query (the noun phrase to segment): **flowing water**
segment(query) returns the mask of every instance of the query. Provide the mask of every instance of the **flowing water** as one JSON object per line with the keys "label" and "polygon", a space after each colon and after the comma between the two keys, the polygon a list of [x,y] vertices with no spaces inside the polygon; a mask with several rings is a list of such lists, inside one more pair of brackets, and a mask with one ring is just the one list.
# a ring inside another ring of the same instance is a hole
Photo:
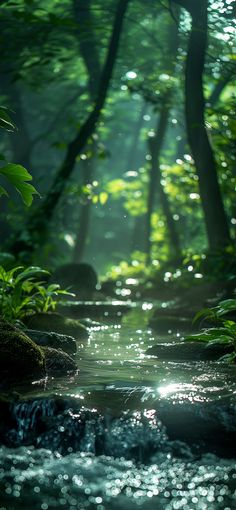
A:
{"label": "flowing water", "polygon": [[236,413],[235,399],[236,389],[236,370],[234,366],[213,362],[201,362],[159,361],[155,357],[145,355],[145,350],[159,341],[179,341],[180,333],[175,334],[170,331],[160,336],[156,335],[147,327],[150,305],[143,305],[124,316],[123,320],[115,323],[91,328],[89,340],[79,347],[77,357],[79,372],[72,377],[49,379],[43,382],[36,382],[29,387],[19,387],[18,391],[25,397],[14,404],[11,411],[13,418],[5,443],[0,450],[0,510],[30,509],[95,509],[99,510],[134,509],[232,510],[236,508],[236,453],[235,449]]}

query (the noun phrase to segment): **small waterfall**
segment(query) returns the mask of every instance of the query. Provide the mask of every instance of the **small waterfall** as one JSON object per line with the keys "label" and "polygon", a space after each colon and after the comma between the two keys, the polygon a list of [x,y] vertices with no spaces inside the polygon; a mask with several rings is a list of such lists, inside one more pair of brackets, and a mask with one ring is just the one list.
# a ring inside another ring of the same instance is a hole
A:
{"label": "small waterfall", "polygon": [[76,400],[70,399],[48,398],[50,399],[38,399],[15,403],[12,407],[12,413],[14,417],[15,427],[7,433],[7,444],[11,446],[33,445],[38,448],[44,448],[59,452],[64,455],[76,451],[81,451],[98,455],[104,454],[115,457],[122,457],[143,462],[147,462],[154,453],[166,447],[167,437],[165,430],[161,422],[157,421],[154,413],[149,415],[141,412],[131,414],[125,413],[118,419],[108,415],[102,416],[95,410],[88,410],[81,408]]}

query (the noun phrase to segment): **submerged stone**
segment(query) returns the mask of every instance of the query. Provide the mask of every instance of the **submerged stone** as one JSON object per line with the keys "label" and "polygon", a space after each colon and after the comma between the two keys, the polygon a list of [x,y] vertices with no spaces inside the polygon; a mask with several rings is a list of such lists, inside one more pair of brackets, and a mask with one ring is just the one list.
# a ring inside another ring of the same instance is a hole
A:
{"label": "submerged stone", "polygon": [[45,313],[41,312],[28,317],[25,321],[29,329],[37,329],[41,331],[54,332],[61,334],[68,335],[73,337],[77,340],[83,340],[88,338],[88,333],[86,328],[81,324],[79,320],[66,317],[58,313]]}
{"label": "submerged stone", "polygon": [[28,329],[26,332],[29,337],[38,345],[46,347],[51,347],[57,349],[61,349],[67,353],[72,354],[77,351],[77,345],[76,341],[72,336],[66,335],[61,334],[53,332],[43,331]]}
{"label": "submerged stone", "polygon": [[32,379],[42,377],[45,375],[45,359],[44,354],[40,347],[35,344],[25,333],[13,325],[1,319],[0,324],[0,368],[1,376],[3,381],[12,381],[22,379]]}

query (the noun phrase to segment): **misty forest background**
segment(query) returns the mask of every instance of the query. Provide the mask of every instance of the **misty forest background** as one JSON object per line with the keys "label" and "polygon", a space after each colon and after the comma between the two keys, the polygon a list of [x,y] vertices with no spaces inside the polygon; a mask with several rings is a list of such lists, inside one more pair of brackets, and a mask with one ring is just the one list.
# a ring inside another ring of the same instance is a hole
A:
{"label": "misty forest background", "polygon": [[[235,249],[236,203],[235,196],[236,170],[234,90],[235,63],[233,22],[235,15],[234,0],[150,0],[146,1],[134,0],[12,0],[1,3],[1,52],[0,73],[1,137],[0,141],[2,194],[0,203],[1,265],[18,261],[24,264],[36,264],[53,271],[63,263],[86,261],[104,278],[141,277],[149,281],[160,275],[163,282],[182,281],[192,285],[203,278],[232,280],[235,269]],[[33,177],[32,183],[38,193],[22,178],[23,186],[14,188],[15,181],[4,170],[9,163],[23,166]]]}

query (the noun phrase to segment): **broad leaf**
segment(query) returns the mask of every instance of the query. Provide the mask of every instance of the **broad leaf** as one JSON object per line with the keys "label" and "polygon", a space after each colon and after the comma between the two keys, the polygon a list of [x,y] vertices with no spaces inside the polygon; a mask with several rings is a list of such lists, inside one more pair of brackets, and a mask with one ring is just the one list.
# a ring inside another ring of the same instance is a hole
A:
{"label": "broad leaf", "polygon": [[21,195],[22,199],[26,206],[30,206],[32,202],[33,198],[33,194],[38,194],[37,190],[32,185],[26,182],[32,180],[32,176],[28,172],[23,166],[16,164],[9,163],[1,168],[0,167],[0,172],[15,188]]}

